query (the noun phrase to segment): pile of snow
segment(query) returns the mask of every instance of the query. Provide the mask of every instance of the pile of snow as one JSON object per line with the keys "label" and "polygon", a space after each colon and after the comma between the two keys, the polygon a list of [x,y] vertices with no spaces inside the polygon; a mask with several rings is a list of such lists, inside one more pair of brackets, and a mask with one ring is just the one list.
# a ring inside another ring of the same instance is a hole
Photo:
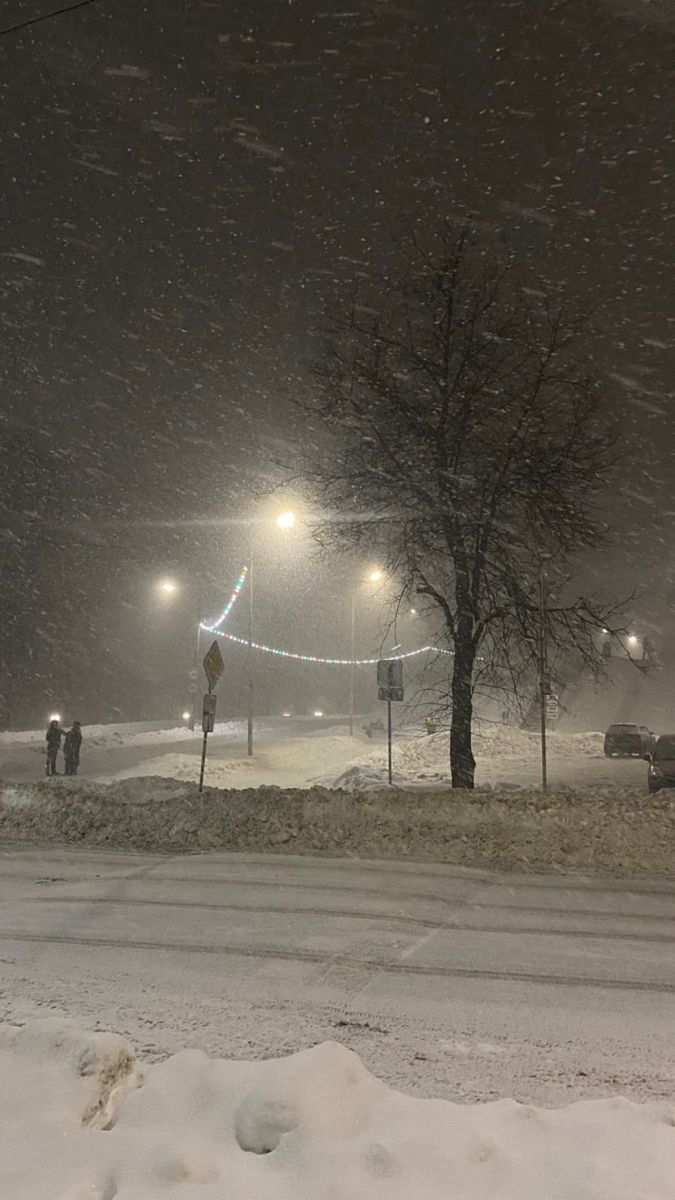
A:
{"label": "pile of snow", "polygon": [[0,1193],[14,1200],[201,1200],[454,1200],[660,1200],[672,1200],[675,1175],[675,1108],[671,1105],[637,1105],[621,1099],[581,1102],[559,1110],[543,1110],[507,1100],[465,1107],[442,1100],[418,1100],[388,1089],[366,1070],[356,1054],[331,1042],[283,1059],[259,1062],[214,1060],[193,1049],[144,1070],[135,1062],[131,1047],[118,1036],[82,1033],[70,1022],[46,1021],[18,1030],[3,1030],[0,1041]]}
{"label": "pile of snow", "polygon": [[0,784],[0,839],[39,843],[69,843],[166,852],[220,849],[260,851],[273,850],[380,858],[413,858],[504,870],[597,870],[619,875],[672,876],[675,872],[675,792],[648,793],[614,789],[565,789],[542,794],[539,790],[429,791],[402,788],[353,793],[318,788],[265,787],[230,790],[207,788],[200,794],[195,784],[171,779],[144,777],[103,784],[83,779],[53,779],[31,784]]}
{"label": "pile of snow", "polygon": [[[210,741],[206,763],[205,780],[208,786],[221,788],[271,786],[304,786],[311,782],[319,760],[326,769],[339,770],[362,746],[360,738],[349,738],[342,732],[318,731],[284,741],[259,741],[253,757],[248,757],[244,746],[240,755],[233,756],[231,743],[225,748],[227,756],[222,755],[222,740],[217,737],[221,727],[217,726]],[[113,774],[97,776],[99,782],[111,782],[144,776],[162,777],[194,782],[199,779],[201,740],[201,733],[191,753],[167,752],[120,769]]]}
{"label": "pile of snow", "polygon": [[[521,784],[533,782],[539,770],[540,734],[500,724],[480,726],[473,736],[473,748],[477,763],[477,781],[479,786],[500,785],[515,774],[519,775]],[[446,783],[450,777],[448,731],[430,735],[415,733],[396,737],[394,744],[394,782],[398,785],[417,783]],[[388,780],[386,747],[380,747],[334,774],[324,774],[312,781],[318,785],[356,791],[367,791],[384,785]],[[551,766],[578,764],[582,775],[585,761],[601,759],[604,770],[603,734],[595,732],[580,734],[564,734],[549,732],[548,737],[548,753]]]}

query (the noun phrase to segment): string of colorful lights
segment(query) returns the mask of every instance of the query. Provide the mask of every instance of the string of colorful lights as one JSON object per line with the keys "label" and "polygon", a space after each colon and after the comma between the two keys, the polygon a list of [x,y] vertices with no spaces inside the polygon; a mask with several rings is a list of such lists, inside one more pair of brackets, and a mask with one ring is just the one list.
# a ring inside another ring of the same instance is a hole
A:
{"label": "string of colorful lights", "polygon": [[212,626],[207,626],[201,622],[201,627],[211,632],[215,632],[225,622],[236,602],[245,584],[248,573],[248,566],[244,566],[238,579],[232,594],[229,600],[218,619],[213,622]]}
{"label": "string of colorful lights", "polygon": [[[252,641],[251,647],[260,652],[287,659],[309,663],[337,666],[368,666],[377,664],[378,658],[368,658],[354,659],[316,656],[293,652]],[[248,647],[249,640],[224,632],[220,627],[229,615],[245,585],[248,573],[248,567],[244,566],[229,600],[218,619],[212,623],[200,622],[200,628],[204,631],[228,640],[235,644]],[[435,653],[452,656],[452,651],[430,645],[426,645],[411,651],[380,656],[390,661],[407,659],[427,653]]]}
{"label": "string of colorful lights", "polygon": [[[252,641],[252,649],[278,657],[315,664],[322,664],[336,666],[364,666],[377,664],[379,658],[369,658],[353,659],[310,655],[293,652]],[[428,653],[437,653],[452,656],[453,651],[427,645],[411,651],[380,656],[388,660],[402,660]],[[250,641],[222,631],[215,626],[210,626],[202,623],[201,628],[205,631],[216,635],[241,646],[248,647]]]}

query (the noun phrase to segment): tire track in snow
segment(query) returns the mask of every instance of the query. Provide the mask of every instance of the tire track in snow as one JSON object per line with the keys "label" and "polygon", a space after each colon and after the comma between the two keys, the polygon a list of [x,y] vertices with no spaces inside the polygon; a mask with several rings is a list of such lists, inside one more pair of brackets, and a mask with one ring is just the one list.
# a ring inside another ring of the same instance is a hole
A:
{"label": "tire track in snow", "polygon": [[[643,920],[664,920],[674,925],[674,934],[650,934],[638,929],[634,931],[603,931],[516,925],[511,926],[495,924],[466,925],[458,922],[393,913],[375,913],[359,910],[269,905],[248,905],[229,903],[122,898],[109,899],[105,897],[39,897],[26,899],[23,903],[38,905],[78,904],[83,906],[104,905],[111,907],[152,907],[224,912],[257,913],[266,915],[331,917],[384,923],[391,925],[408,925],[430,930],[513,935],[537,935],[602,940],[634,940],[642,942],[675,944],[675,919],[668,917],[655,918],[648,915],[638,915]],[[605,914],[609,919],[634,918],[631,914]],[[471,905],[470,901],[463,909],[474,907],[508,907],[500,905]],[[543,909],[534,911],[544,911],[552,914],[557,910]],[[595,913],[586,913],[594,918]],[[527,911],[514,906],[519,911]]]}
{"label": "tire track in snow", "polygon": [[173,954],[188,954],[308,963],[320,966],[359,969],[365,972],[432,978],[459,978],[500,982],[525,983],[563,987],[587,988],[593,990],[621,990],[675,995],[675,983],[640,980],[624,980],[525,972],[504,972],[490,969],[422,966],[398,961],[388,961],[310,950],[202,944],[88,937],[59,936],[6,931],[0,935],[0,942],[82,947],[121,950],[157,951]]}

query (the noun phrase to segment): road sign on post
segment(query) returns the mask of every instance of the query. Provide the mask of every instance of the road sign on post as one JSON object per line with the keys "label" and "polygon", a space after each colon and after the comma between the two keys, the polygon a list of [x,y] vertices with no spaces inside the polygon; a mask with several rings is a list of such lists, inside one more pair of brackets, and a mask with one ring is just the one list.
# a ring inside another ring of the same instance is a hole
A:
{"label": "road sign on post", "polygon": [[391,786],[393,779],[392,742],[392,713],[391,706],[392,702],[401,702],[404,698],[403,675],[403,667],[401,659],[378,660],[377,669],[378,699],[387,702],[388,771],[388,780]]}
{"label": "road sign on post", "polygon": [[203,662],[204,668],[208,683],[209,691],[213,690],[224,670],[224,663],[220,649],[217,641],[214,641],[205,656]]}
{"label": "road sign on post", "polygon": [[202,730],[205,735],[214,731],[216,710],[216,695],[212,693],[206,693],[203,698]]}
{"label": "road sign on post", "polygon": [[377,667],[378,696],[380,700],[400,702],[404,700],[403,673],[403,665],[400,659],[379,660]]}
{"label": "road sign on post", "polygon": [[202,720],[203,740],[199,784],[199,792],[203,790],[208,733],[214,730],[216,707],[216,696],[212,694],[213,690],[224,670],[224,663],[218,643],[214,641],[205,656],[203,662],[204,668],[208,683],[209,690],[203,699]]}

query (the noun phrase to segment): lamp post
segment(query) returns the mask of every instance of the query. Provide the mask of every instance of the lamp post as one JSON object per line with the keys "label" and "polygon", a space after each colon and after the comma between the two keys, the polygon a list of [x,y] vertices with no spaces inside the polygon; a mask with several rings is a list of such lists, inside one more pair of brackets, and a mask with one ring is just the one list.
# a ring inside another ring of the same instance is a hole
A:
{"label": "lamp post", "polygon": [[[358,585],[352,590],[351,603],[350,676],[349,736],[352,737],[354,732],[355,702],[356,640],[356,611],[358,590]],[[381,569],[373,569],[366,578],[366,582],[375,583],[382,581],[383,575]]]}
{"label": "lamp post", "polygon": [[[248,678],[247,731],[247,756],[252,758],[254,751],[254,714],[255,682],[253,637],[254,627],[254,583],[253,560],[253,524],[252,522],[249,541],[247,582],[248,590],[248,636],[247,673]],[[297,519],[294,513],[290,511],[283,511],[276,519],[276,524],[278,528],[285,531],[294,527]]]}

